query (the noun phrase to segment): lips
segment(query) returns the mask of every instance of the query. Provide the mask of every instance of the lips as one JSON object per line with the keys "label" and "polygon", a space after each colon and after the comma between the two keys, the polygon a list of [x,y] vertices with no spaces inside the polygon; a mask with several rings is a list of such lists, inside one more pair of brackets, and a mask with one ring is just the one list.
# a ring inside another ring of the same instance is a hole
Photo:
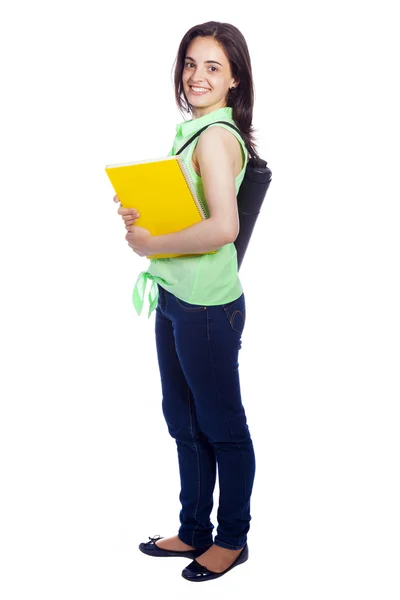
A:
{"label": "lips", "polygon": [[[190,91],[191,95],[198,96],[206,95],[210,90],[206,89],[204,89],[201,91],[196,91],[196,89],[192,89],[194,88],[191,86],[189,86]],[[193,86],[195,87],[197,86]]]}

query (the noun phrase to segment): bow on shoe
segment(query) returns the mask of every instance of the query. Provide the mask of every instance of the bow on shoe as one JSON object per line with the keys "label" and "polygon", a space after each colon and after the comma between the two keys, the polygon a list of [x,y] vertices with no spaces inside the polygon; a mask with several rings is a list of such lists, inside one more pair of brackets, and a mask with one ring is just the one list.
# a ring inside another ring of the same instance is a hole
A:
{"label": "bow on shoe", "polygon": [[163,538],[159,535],[154,536],[156,537],[150,537],[149,535],[149,540],[151,540],[147,543],[151,543],[150,544],[152,543],[155,544],[155,542]]}

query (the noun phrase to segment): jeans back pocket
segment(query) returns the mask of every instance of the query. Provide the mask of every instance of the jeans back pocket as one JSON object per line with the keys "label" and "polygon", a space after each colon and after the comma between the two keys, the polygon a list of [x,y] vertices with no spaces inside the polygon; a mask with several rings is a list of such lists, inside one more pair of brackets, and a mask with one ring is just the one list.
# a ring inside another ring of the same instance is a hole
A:
{"label": "jeans back pocket", "polygon": [[246,319],[246,310],[244,292],[240,297],[234,301],[222,305],[226,316],[229,322],[232,329],[240,334],[243,332],[244,327]]}

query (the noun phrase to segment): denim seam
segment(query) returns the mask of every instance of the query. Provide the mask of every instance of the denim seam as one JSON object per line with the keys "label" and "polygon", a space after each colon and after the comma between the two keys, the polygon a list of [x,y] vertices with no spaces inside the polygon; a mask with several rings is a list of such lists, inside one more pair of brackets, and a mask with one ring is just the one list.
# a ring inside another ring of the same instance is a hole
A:
{"label": "denim seam", "polygon": [[214,544],[218,546],[223,548],[235,550],[239,550],[243,548],[245,546],[235,546],[228,544],[227,544],[224,542],[219,542],[218,540],[214,540]]}
{"label": "denim seam", "polygon": [[[234,327],[234,321],[237,314],[239,314],[242,316],[243,322],[245,321],[243,312],[240,310],[238,309],[234,311],[231,317],[230,322],[232,329],[241,334],[243,332]],[[244,330],[244,326],[243,324],[243,328]]]}
{"label": "denim seam", "polygon": [[[188,399],[189,409],[190,429],[193,441],[197,459],[198,477],[198,498],[197,503],[193,517],[197,520],[197,513],[200,501],[201,480],[200,469],[200,465],[199,454],[193,431],[193,425],[191,407],[191,390],[188,384]],[[192,537],[192,541],[191,545],[195,548],[195,535],[199,525],[197,521],[196,529],[193,532]]]}

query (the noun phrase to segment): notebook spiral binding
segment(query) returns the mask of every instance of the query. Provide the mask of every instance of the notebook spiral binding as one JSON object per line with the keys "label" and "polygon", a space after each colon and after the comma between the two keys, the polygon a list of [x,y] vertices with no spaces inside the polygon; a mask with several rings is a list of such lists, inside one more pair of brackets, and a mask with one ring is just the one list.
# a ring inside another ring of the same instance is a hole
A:
{"label": "notebook spiral binding", "polygon": [[196,201],[196,207],[198,211],[201,218],[203,219],[207,219],[208,215],[205,207],[203,203],[197,194],[188,170],[181,157],[177,155],[177,161],[180,167],[182,173],[192,193],[192,194]]}

